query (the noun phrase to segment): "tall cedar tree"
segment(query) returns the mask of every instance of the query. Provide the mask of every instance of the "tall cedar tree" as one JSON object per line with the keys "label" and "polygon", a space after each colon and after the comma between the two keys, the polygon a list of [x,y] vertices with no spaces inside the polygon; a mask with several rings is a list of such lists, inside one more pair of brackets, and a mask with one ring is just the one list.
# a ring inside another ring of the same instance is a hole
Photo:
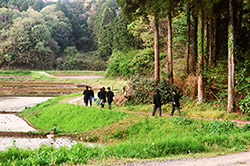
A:
{"label": "tall cedar tree", "polygon": [[234,39],[235,38],[234,33],[234,23],[233,0],[229,0],[229,20],[228,37],[228,102],[227,111],[229,112],[233,112],[234,110],[234,50],[235,46]]}
{"label": "tall cedar tree", "polygon": [[188,2],[187,7],[187,20],[186,35],[187,39],[186,44],[186,52],[185,67],[185,74],[188,75],[189,73],[189,65],[190,49],[190,5]]}

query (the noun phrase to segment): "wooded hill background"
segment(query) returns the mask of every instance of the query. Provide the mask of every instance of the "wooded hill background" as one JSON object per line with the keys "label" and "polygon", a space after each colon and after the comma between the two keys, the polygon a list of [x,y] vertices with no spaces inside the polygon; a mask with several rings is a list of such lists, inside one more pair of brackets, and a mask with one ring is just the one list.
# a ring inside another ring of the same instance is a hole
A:
{"label": "wooded hill background", "polygon": [[233,102],[236,98],[237,104],[243,112],[249,112],[250,104],[250,19],[250,4],[248,0],[158,0],[89,0],[61,1],[23,0],[0,0],[0,68],[5,69],[50,69],[73,70],[107,70],[107,76],[124,77],[130,77],[137,74],[153,78],[158,81],[162,78],[168,79],[170,86],[176,85],[186,97],[195,98],[198,94],[198,101],[209,99],[225,102],[229,94],[235,94],[232,98]]}

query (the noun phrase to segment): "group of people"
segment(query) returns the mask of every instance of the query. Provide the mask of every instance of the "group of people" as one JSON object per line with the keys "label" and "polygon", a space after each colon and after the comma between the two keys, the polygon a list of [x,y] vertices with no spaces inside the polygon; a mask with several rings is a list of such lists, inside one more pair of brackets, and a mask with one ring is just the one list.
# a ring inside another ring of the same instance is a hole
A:
{"label": "group of people", "polygon": [[[153,97],[153,107],[152,116],[154,116],[157,109],[158,109],[159,115],[160,116],[162,116],[161,105],[162,105],[161,101],[161,97],[160,92],[157,88],[156,93]],[[172,97],[172,110],[170,116],[173,116],[175,109],[176,108],[177,108],[179,115],[180,116],[181,116],[180,109],[179,96],[176,92],[176,90],[173,90]]]}
{"label": "group of people", "polygon": [[[105,90],[105,87],[101,87],[100,90],[97,95],[99,99],[99,103],[103,109],[106,102],[107,100],[108,104],[108,108],[111,109],[111,105],[113,101],[114,93],[112,92],[110,87],[107,88],[108,91]],[[160,92],[157,88],[156,93],[153,97],[153,107],[152,116],[154,116],[157,109],[158,109],[159,115],[160,116],[162,116],[161,105],[162,105]],[[88,106],[88,102],[91,107],[92,105],[92,101],[94,98],[94,92],[91,87],[87,86],[86,85],[86,89],[83,92],[84,97],[83,99],[85,106]],[[173,90],[172,97],[172,110],[170,116],[174,116],[173,115],[175,111],[175,108],[177,108],[180,117],[181,115],[180,110],[179,95],[175,92],[177,91]]]}
{"label": "group of people", "polygon": [[[104,108],[104,106],[107,100],[108,103],[109,110],[110,108],[111,110],[111,105],[113,101],[114,93],[112,92],[110,87],[107,88],[108,91],[105,90],[105,87],[101,87],[103,88],[100,88],[100,90],[97,95],[99,99],[99,101],[98,101],[101,106],[101,108]],[[89,103],[91,107],[92,105],[92,101],[94,97],[94,92],[91,87],[87,86],[86,87],[86,88],[83,92],[84,97],[83,99],[85,106],[88,106],[88,102]]]}

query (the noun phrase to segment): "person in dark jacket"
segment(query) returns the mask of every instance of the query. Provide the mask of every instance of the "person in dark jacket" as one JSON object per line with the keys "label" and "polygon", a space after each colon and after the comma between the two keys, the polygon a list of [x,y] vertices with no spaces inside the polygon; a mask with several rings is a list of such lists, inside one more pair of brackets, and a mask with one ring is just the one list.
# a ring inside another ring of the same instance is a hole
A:
{"label": "person in dark jacket", "polygon": [[83,99],[85,106],[88,106],[88,101],[90,97],[89,89],[88,88],[90,87],[86,86],[86,88],[83,92],[84,98]]}
{"label": "person in dark jacket", "polygon": [[177,94],[175,90],[173,91],[172,100],[173,104],[172,105],[172,111],[170,115],[171,116],[173,116],[175,110],[175,106],[177,109],[180,117],[181,115],[180,110],[179,106],[180,107],[179,99],[179,95]]}
{"label": "person in dark jacket", "polygon": [[91,107],[92,105],[92,101],[94,97],[94,92],[90,86],[89,88],[89,94],[90,96],[89,101]]}
{"label": "person in dark jacket", "polygon": [[153,109],[152,116],[154,116],[156,111],[157,108],[159,112],[159,116],[162,116],[161,109],[161,104],[162,106],[161,101],[161,97],[160,92],[157,88],[156,93],[153,97]]}
{"label": "person in dark jacket", "polygon": [[111,109],[111,104],[113,100],[114,94],[111,90],[110,87],[107,88],[108,90],[106,94],[107,99],[108,103],[109,109]]}
{"label": "person in dark jacket", "polygon": [[98,93],[98,95],[100,102],[101,108],[104,108],[104,105],[106,101],[106,94],[105,87],[103,87],[103,89],[102,87]]}

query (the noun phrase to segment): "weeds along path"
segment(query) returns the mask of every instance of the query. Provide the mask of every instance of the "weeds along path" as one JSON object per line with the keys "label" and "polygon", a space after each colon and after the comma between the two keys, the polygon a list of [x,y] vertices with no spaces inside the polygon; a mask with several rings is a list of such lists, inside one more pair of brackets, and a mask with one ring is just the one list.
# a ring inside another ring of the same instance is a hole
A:
{"label": "weeds along path", "polygon": [[[77,97],[66,101],[69,102],[67,103],[78,105],[83,105],[84,107],[83,101],[83,97],[81,96],[82,97]],[[232,122],[235,122],[237,126],[244,126],[246,124],[250,124],[250,121],[236,120],[230,119],[226,119]],[[140,114],[149,115],[149,117],[152,113],[151,112],[147,112],[133,111],[120,110],[118,111],[129,113],[133,113]],[[203,119],[218,120],[216,119],[218,118],[214,119],[216,118],[209,118],[193,117],[188,117],[191,118],[199,119]],[[169,113],[162,113],[162,116],[170,116]],[[223,119],[218,119],[219,120],[225,120]],[[95,107],[98,108],[100,107]]]}

